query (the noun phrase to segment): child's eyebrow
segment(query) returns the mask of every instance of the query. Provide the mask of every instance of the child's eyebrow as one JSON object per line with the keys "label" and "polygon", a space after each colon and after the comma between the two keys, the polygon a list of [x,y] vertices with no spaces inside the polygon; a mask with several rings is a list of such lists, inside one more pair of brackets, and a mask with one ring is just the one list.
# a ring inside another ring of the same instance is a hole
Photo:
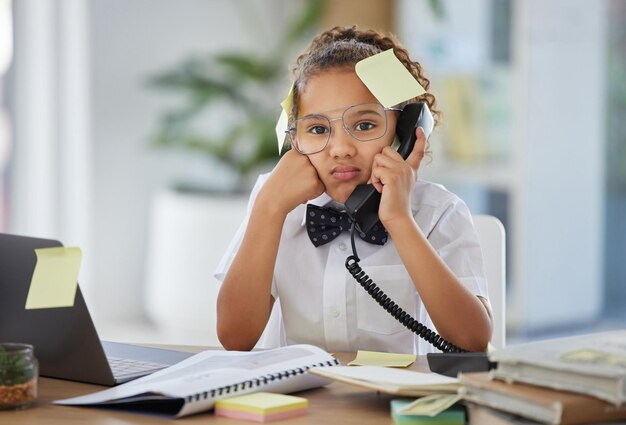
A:
{"label": "child's eyebrow", "polygon": [[340,110],[344,110],[354,105],[347,105],[349,106],[340,107],[329,110],[324,111],[317,113],[313,113],[302,116],[301,118],[307,118],[317,116],[323,116],[327,118],[329,118],[326,114],[330,112],[332,112]]}
{"label": "child's eyebrow", "polygon": [[[350,105],[336,108],[329,110],[317,113],[313,113],[305,115],[299,118],[308,118],[318,116],[322,116],[326,118],[331,119],[325,114],[332,112],[340,110],[344,111],[354,106],[365,105],[370,104],[369,102],[367,103]],[[379,115],[377,110],[372,109],[363,110],[357,111],[357,115],[364,115],[369,113],[373,113]],[[377,103],[371,103],[372,107]]]}
{"label": "child's eyebrow", "polygon": [[363,115],[370,114],[381,115],[378,110],[371,110],[367,109],[369,110],[361,110],[356,112],[355,115]]}

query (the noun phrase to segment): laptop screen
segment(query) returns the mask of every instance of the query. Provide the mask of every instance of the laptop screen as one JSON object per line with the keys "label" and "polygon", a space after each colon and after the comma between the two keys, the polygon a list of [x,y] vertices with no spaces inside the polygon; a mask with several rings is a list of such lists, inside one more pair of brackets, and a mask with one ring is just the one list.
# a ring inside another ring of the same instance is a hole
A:
{"label": "laptop screen", "polygon": [[59,241],[4,234],[0,234],[0,341],[28,343],[34,346],[36,356],[39,362],[40,375],[113,386],[114,380],[100,341],[79,287],[77,288],[73,305],[69,307],[26,309],[26,302],[37,261],[35,249],[63,246]]}

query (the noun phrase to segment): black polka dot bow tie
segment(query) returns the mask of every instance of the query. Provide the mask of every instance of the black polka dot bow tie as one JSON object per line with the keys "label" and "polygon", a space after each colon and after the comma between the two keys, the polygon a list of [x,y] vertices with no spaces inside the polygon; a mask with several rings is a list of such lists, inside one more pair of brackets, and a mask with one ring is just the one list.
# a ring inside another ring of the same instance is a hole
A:
{"label": "black polka dot bow tie", "polygon": [[[345,212],[339,212],[330,208],[316,206],[308,203],[307,208],[306,226],[308,235],[315,248],[323,245],[335,239],[343,231],[349,231],[352,225],[352,221]],[[380,245],[384,245],[388,238],[388,234],[380,222],[377,222],[367,233],[357,232],[364,241],[374,244]]]}

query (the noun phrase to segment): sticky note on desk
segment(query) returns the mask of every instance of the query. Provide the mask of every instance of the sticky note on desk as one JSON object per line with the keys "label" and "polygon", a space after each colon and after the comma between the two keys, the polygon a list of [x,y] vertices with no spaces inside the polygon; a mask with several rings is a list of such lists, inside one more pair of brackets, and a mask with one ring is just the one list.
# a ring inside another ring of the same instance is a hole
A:
{"label": "sticky note on desk", "polygon": [[399,399],[391,400],[391,414],[394,424],[410,425],[415,424],[435,424],[458,425],[464,425],[466,422],[464,406],[454,405],[433,416],[428,416],[426,415],[420,416],[402,413],[402,410],[412,403],[410,400]]}
{"label": "sticky note on desk", "polygon": [[396,367],[407,367],[416,361],[416,354],[410,354],[390,353],[367,351],[359,350],[355,359],[347,364],[350,366],[358,365],[363,366],[373,366]]}
{"label": "sticky note on desk", "polygon": [[69,307],[73,306],[76,293],[78,276],[82,254],[80,248],[72,247],[53,247],[49,248],[34,249],[37,259],[25,305],[25,309],[35,309]]}
{"label": "sticky note on desk", "polygon": [[461,400],[462,396],[458,394],[435,394],[433,395],[419,398],[398,411],[401,415],[426,416],[433,417],[448,409]]}
{"label": "sticky note on desk", "polygon": [[308,405],[308,400],[304,398],[287,395],[264,392],[259,392],[230,398],[226,399],[218,400],[215,405],[215,415],[238,419],[259,422],[269,422],[304,415],[307,413]]}
{"label": "sticky note on desk", "polygon": [[415,78],[405,67],[395,55],[393,49],[389,49],[385,51],[369,57],[358,62],[355,66],[355,72],[369,90],[384,107],[390,107],[423,94],[425,90]]}

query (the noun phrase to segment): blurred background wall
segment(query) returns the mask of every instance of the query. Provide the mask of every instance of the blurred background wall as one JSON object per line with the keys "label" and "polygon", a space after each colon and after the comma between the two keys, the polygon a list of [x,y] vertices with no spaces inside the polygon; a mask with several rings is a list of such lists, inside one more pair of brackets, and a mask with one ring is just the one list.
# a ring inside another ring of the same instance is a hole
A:
{"label": "blurred background wall", "polygon": [[84,250],[80,284],[104,339],[217,345],[214,333],[216,283],[211,274],[245,212],[247,194],[256,174],[270,169],[277,159],[274,125],[289,87],[289,66],[315,33],[330,26],[357,24],[395,33],[424,67],[445,119],[431,139],[432,161],[419,172],[421,177],[441,182],[464,198],[473,212],[497,215],[507,230],[508,329],[510,341],[625,326],[626,320],[626,145],[626,6],[619,0],[588,2],[580,0],[469,0],[464,2],[413,0],[325,1],[227,0],[0,0],[0,231],[59,239]]}

